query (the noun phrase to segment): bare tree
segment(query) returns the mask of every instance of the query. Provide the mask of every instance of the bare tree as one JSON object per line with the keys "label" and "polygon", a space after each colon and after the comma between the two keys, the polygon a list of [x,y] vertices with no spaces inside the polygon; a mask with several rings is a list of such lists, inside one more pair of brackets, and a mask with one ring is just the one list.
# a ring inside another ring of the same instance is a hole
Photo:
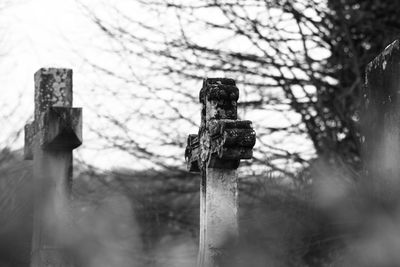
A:
{"label": "bare tree", "polygon": [[[182,150],[185,138],[183,128],[194,128],[199,121],[194,111],[200,82],[205,76],[229,76],[237,80],[242,95],[240,104],[241,116],[254,119],[258,137],[254,160],[260,165],[292,177],[293,172],[308,166],[311,158],[318,157],[347,169],[355,175],[361,166],[358,113],[365,66],[400,31],[395,18],[399,9],[396,3],[382,3],[376,0],[361,1],[353,0],[330,1],[318,0],[274,0],[270,1],[252,0],[214,0],[192,1],[162,0],[143,1],[137,0],[128,9],[122,5],[110,4],[106,9],[110,12],[105,16],[86,7],[85,11],[103,34],[103,38],[110,44],[107,48],[111,55],[119,58],[118,70],[103,63],[89,62],[96,70],[121,82],[122,86],[110,91],[110,96],[129,100],[131,113],[124,119],[106,113],[101,116],[127,136],[121,138],[121,133],[109,137],[108,141],[136,156],[171,166],[171,161],[180,164]],[[129,128],[133,121],[154,121],[148,132]],[[167,155],[158,152],[171,147],[173,152]]]}
{"label": "bare tree", "polygon": [[[108,7],[114,19],[105,18],[88,8],[84,9],[110,42],[109,52],[121,60],[117,70],[102,64],[87,60],[100,73],[108,75],[125,85],[114,89],[109,88],[107,93],[122,104],[130,107],[130,114],[124,118],[98,112],[99,117],[112,124],[114,135],[101,130],[97,131],[107,142],[141,159],[146,158],[164,167],[181,165],[182,152],[185,145],[187,129],[195,129],[199,119],[195,111],[198,91],[205,76],[229,76],[236,79],[242,94],[239,105],[242,117],[257,117],[255,124],[258,136],[258,146],[254,157],[259,166],[268,166],[267,171],[275,170],[293,177],[293,171],[305,166],[313,154],[313,144],[318,154],[327,145],[324,136],[333,135],[321,127],[329,124],[317,96],[318,87],[334,87],[336,82],[323,67],[329,54],[328,46],[321,35],[324,24],[321,17],[326,7],[323,1],[294,2],[268,1],[189,1],[184,2],[164,1],[138,1],[137,8],[146,12],[136,18],[127,12],[116,5]],[[146,132],[139,125],[140,121],[154,121]],[[166,148],[173,153],[158,153]],[[147,70],[138,69],[139,65]]]}

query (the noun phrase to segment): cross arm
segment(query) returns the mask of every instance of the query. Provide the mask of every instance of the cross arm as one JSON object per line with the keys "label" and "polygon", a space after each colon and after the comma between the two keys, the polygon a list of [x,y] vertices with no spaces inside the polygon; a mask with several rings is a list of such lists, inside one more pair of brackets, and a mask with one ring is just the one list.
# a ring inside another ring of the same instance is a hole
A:
{"label": "cross arm", "polygon": [[69,150],[79,147],[82,143],[82,108],[56,107],[48,107],[39,120],[25,125],[25,136],[24,159],[29,160],[33,160],[33,147],[36,134],[39,138],[39,145],[44,149]]}
{"label": "cross arm", "polygon": [[245,159],[251,159],[252,155],[252,149],[255,144],[256,140],[256,135],[254,130],[253,130],[251,121],[243,120],[217,120],[210,123],[211,149],[211,153],[216,153],[220,159],[226,159],[236,160]]}
{"label": "cross arm", "polygon": [[81,145],[82,143],[82,108],[56,107],[49,107],[42,118],[39,128],[41,133],[40,136],[40,145],[45,149],[60,149],[71,150]]}
{"label": "cross arm", "polygon": [[[252,148],[254,147],[256,140],[256,134],[252,127],[251,121],[243,120],[215,120],[210,124],[209,141],[207,146],[211,155],[207,164],[210,167],[225,168],[237,168],[241,159],[252,159]],[[191,134],[188,137],[185,155],[189,171],[194,172],[199,172],[201,164],[202,164],[200,154],[200,141],[197,134]]]}

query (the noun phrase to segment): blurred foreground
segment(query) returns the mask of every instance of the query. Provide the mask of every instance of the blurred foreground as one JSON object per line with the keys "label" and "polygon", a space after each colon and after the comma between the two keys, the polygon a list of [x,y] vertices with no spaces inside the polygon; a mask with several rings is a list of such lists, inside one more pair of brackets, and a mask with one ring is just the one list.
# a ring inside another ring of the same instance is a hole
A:
{"label": "blurred foreground", "polygon": [[[241,241],[237,244],[228,244],[233,256],[225,261],[226,266],[398,266],[400,259],[398,251],[400,247],[400,202],[399,185],[389,184],[373,191],[347,178],[348,174],[336,167],[325,163],[314,162],[311,174],[315,182],[309,186],[296,187],[288,185],[279,185],[273,177],[248,177],[241,180],[240,211],[240,221]],[[195,266],[197,254],[198,218],[198,177],[180,173],[134,172],[121,170],[106,174],[88,170],[79,172],[74,181],[72,207],[74,224],[70,232],[64,236],[71,252],[81,266],[172,266]],[[29,266],[32,212],[31,203],[31,165],[22,161],[19,154],[3,150],[0,173],[0,266]]]}

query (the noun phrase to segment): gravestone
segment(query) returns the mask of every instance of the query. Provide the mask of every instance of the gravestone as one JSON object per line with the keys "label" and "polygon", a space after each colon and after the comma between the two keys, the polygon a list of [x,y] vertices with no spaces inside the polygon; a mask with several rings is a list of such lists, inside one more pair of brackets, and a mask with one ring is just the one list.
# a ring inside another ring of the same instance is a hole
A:
{"label": "gravestone", "polygon": [[72,69],[42,68],[35,73],[35,101],[34,121],[25,126],[25,142],[24,157],[28,160],[34,160],[34,210],[33,233],[31,255],[31,267],[42,267],[46,266],[57,267],[74,266],[72,261],[65,252],[63,240],[68,234],[69,220],[68,209],[72,178],[72,150],[82,144],[82,108],[72,108]]}
{"label": "gravestone", "polygon": [[238,187],[237,183],[238,175],[237,170],[241,159],[252,159],[252,149],[255,144],[255,134],[250,121],[237,120],[237,103],[239,92],[234,80],[222,78],[204,79],[199,98],[202,105],[200,130],[198,134],[189,135],[185,156],[188,164],[189,172],[201,172],[200,199],[200,238],[198,262],[198,267],[211,267],[218,266],[226,253],[226,247],[230,245],[238,238]]}
{"label": "gravestone", "polygon": [[366,178],[371,184],[375,191],[382,187],[387,187],[387,184],[398,183],[400,172],[400,148],[399,144],[400,140],[400,42],[397,40],[391,44],[367,66],[366,73],[366,80],[363,98],[364,98],[361,122],[362,130],[362,153],[365,164]]}

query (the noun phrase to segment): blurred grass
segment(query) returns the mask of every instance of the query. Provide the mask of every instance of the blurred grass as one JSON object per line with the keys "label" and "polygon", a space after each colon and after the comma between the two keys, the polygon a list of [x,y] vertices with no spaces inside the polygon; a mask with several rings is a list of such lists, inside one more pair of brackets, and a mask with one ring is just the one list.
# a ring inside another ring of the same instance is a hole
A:
{"label": "blurred grass", "polygon": [[[240,187],[240,242],[228,246],[232,255],[223,261],[228,266],[311,266],[400,266],[400,230],[400,204],[399,184],[384,183],[376,190],[353,178],[347,171],[331,163],[315,161],[309,172],[313,182],[300,186],[296,184],[281,183],[283,177],[244,177]],[[83,170],[77,165],[78,172],[74,180],[72,206],[74,217],[73,231],[65,237],[74,256],[81,266],[113,266],[117,267],[134,266],[195,266],[197,254],[199,208],[198,177],[192,174],[148,172],[134,172],[127,170],[118,170],[108,173],[101,173],[91,170]],[[0,170],[0,266],[29,266],[32,212],[31,177],[31,163],[22,161],[20,152],[3,151]]]}

